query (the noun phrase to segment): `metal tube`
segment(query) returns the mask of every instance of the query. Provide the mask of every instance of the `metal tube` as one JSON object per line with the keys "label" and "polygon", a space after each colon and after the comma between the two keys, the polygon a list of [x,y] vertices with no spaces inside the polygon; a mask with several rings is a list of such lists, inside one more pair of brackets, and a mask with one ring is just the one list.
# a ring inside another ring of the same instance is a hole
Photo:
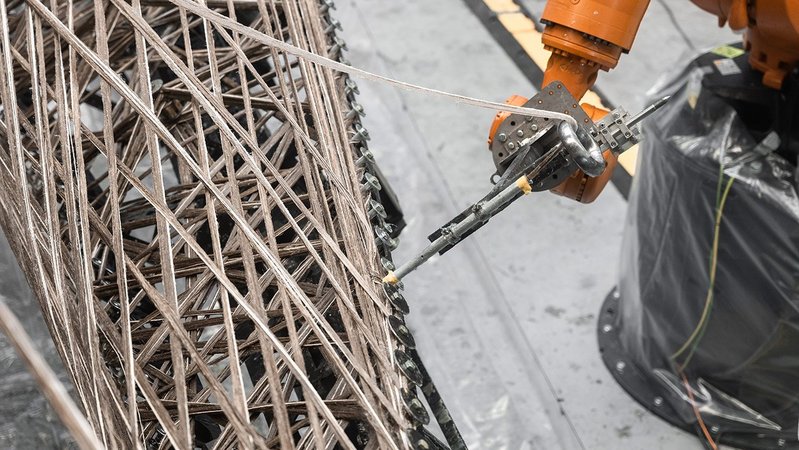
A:
{"label": "metal tube", "polygon": [[433,256],[445,248],[457,244],[465,234],[488,221],[495,212],[499,211],[507,204],[519,198],[520,194],[527,194],[533,190],[526,176],[522,176],[514,183],[499,192],[496,196],[474,205],[470,214],[458,223],[441,228],[441,236],[436,239],[417,256],[384,277],[383,282],[391,284],[397,284],[407,275],[423,264]]}
{"label": "metal tube", "polygon": [[670,98],[670,96],[666,96],[658,100],[640,112],[635,116],[630,119],[627,123],[627,127],[631,128],[635,125],[654,112],[666,104]]}

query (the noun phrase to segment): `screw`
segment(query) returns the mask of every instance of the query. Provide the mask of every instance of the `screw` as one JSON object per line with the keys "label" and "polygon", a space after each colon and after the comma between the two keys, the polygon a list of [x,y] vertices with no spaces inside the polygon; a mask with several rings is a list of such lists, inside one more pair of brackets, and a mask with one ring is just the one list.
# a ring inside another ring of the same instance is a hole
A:
{"label": "screw", "polygon": [[532,124],[530,127],[531,130],[535,132],[536,131],[538,130],[538,126],[536,124]]}
{"label": "screw", "polygon": [[711,427],[711,432],[714,433],[714,434],[719,432],[719,427],[714,425],[714,426]]}
{"label": "screw", "polygon": [[392,271],[396,268],[393,262],[390,260],[382,256],[381,260],[381,264],[386,271]]}
{"label": "screw", "polygon": [[369,150],[361,147],[361,156],[354,162],[358,166],[372,165],[375,163],[375,159],[373,153]]}
{"label": "screw", "polygon": [[505,142],[507,139],[507,137],[505,133],[500,133],[498,136],[498,140],[501,142]]}
{"label": "screw", "polygon": [[370,137],[368,132],[359,122],[353,125],[355,133],[354,138],[356,142],[360,142],[369,141]]}
{"label": "screw", "polygon": [[350,78],[346,78],[344,83],[345,85],[344,92],[345,90],[345,95],[349,95],[350,93],[359,94],[360,94],[360,92],[357,85],[354,80]]}
{"label": "screw", "polygon": [[524,131],[521,129],[517,130],[517,133],[516,133],[519,138],[523,138],[524,136]]}
{"label": "screw", "polygon": [[351,108],[346,115],[346,119],[351,119],[357,116],[366,116],[364,109],[362,105],[355,101],[351,101],[350,104]]}
{"label": "screw", "polygon": [[329,34],[333,32],[335,32],[335,30],[342,30],[342,27],[340,22],[334,18],[330,17],[332,18],[329,18],[329,25],[324,31],[325,34]]}
{"label": "screw", "polygon": [[388,250],[395,250],[399,243],[397,239],[392,238],[384,229],[376,226],[374,229],[376,236],[375,240],[377,245],[384,245],[390,249]]}
{"label": "screw", "polygon": [[516,145],[512,142],[511,141],[508,145],[508,148],[512,150],[515,149]]}
{"label": "screw", "polygon": [[370,219],[373,219],[378,216],[384,220],[387,216],[385,209],[383,205],[373,199],[370,199],[369,204],[369,212],[368,212]]}
{"label": "screw", "polygon": [[322,1],[323,5],[320,8],[320,12],[324,13],[331,9],[336,9],[334,2],[331,0],[324,0]]}
{"label": "screw", "polygon": [[613,325],[607,324],[603,326],[603,332],[607,333],[611,331],[612,331],[613,327],[611,326]]}
{"label": "screw", "polygon": [[663,403],[663,398],[661,397],[655,397],[654,402],[655,406],[661,406]]}
{"label": "screw", "polygon": [[614,299],[618,299],[620,298],[620,294],[618,290],[619,289],[615,289],[612,295]]}
{"label": "screw", "polygon": [[333,39],[334,45],[332,45],[329,51],[329,54],[332,55],[348,50],[347,44],[344,40],[339,37],[334,35]]}
{"label": "screw", "polygon": [[361,189],[363,192],[372,191],[378,191],[382,189],[381,183],[377,177],[371,173],[365,172],[363,176],[364,183],[361,185]]}
{"label": "screw", "polygon": [[626,366],[626,364],[622,361],[618,361],[616,364],[616,370],[621,373],[622,372],[623,372]]}

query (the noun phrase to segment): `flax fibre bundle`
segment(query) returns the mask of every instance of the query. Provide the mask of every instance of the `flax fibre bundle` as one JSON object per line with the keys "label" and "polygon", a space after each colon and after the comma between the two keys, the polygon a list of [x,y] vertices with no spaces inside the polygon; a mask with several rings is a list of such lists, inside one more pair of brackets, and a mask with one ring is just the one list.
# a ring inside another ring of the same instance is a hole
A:
{"label": "flax fibre bundle", "polygon": [[[0,223],[40,303],[53,338],[74,383],[76,396],[94,432],[107,448],[277,447],[284,448],[406,448],[404,431],[412,426],[401,399],[409,384],[394,358],[397,343],[386,321],[394,311],[380,286],[382,245],[375,241],[375,226],[385,227],[365,206],[377,194],[361,187],[364,166],[356,163],[367,135],[350,107],[352,86],[346,75],[301,60],[165,0],[55,1],[0,1]],[[204,3],[225,18],[311,52],[338,58],[341,49],[327,3],[314,0],[209,0]]]}

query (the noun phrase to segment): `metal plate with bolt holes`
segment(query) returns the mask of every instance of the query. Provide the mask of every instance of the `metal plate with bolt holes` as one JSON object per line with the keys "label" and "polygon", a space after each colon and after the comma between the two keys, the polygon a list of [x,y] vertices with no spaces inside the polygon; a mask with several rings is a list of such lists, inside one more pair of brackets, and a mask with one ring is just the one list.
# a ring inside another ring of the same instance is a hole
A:
{"label": "metal plate with bolt holes", "polygon": [[[513,114],[504,120],[497,130],[490,148],[494,163],[497,169],[497,175],[502,175],[520,150],[529,144],[532,150],[524,157],[530,164],[559,142],[557,127],[558,121],[540,117],[529,117],[518,114]],[[541,109],[568,114],[575,118],[580,125],[592,125],[591,120],[580,106],[578,102],[564,86],[558,82],[553,82],[541,89],[539,93],[528,101],[524,106],[532,108]],[[542,186],[535,186],[536,190],[548,189],[557,185],[570,175],[570,169],[564,168],[549,175],[547,179]]]}

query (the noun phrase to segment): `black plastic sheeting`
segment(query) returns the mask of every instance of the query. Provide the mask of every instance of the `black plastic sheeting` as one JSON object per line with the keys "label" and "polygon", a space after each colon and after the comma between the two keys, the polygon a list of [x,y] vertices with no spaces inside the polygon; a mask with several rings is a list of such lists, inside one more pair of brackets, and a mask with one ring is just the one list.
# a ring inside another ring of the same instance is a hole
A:
{"label": "black plastic sheeting", "polygon": [[[622,254],[619,309],[616,323],[623,350],[658,392],[668,392],[665,397],[687,429],[698,422],[683,377],[689,382],[696,406],[704,421],[734,432],[788,436],[786,446],[796,442],[799,403],[799,207],[794,166],[752,136],[728,102],[702,85],[710,70],[694,66],[656,95],[674,94],[668,105],[647,124],[631,195]],[[714,280],[713,259],[715,239],[718,245]],[[714,226],[720,212],[719,230]]]}

